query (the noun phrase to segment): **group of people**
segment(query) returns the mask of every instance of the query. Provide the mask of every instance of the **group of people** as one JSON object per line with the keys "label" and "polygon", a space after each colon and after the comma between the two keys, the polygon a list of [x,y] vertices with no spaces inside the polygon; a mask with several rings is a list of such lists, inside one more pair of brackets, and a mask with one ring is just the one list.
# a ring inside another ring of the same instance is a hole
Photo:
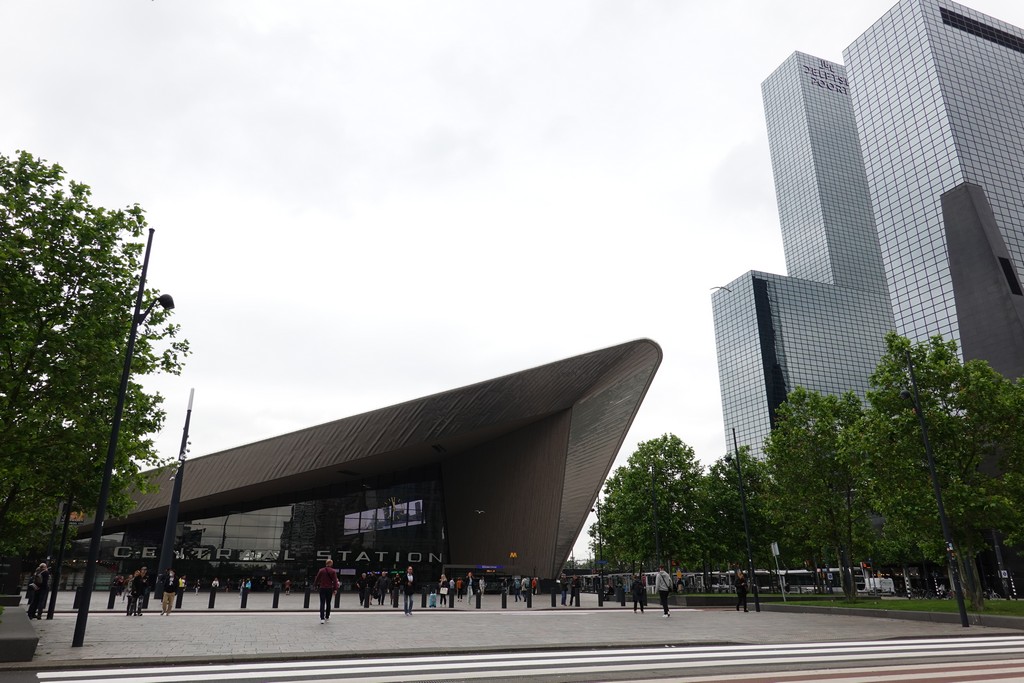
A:
{"label": "group of people", "polygon": [[[673,591],[673,583],[671,577],[665,570],[664,566],[660,566],[655,577],[655,589],[659,596],[664,618],[670,617],[670,611],[668,601],[669,594]],[[646,596],[647,588],[642,574],[634,574],[630,587],[634,614],[639,610],[642,615],[646,602]]]}
{"label": "group of people", "polygon": [[[411,566],[404,573],[389,577],[386,572],[363,572],[355,583],[361,606],[369,607],[374,598],[380,606],[390,595],[394,608],[398,606],[399,596],[404,596],[404,614],[411,617],[413,600],[417,591],[417,583]],[[464,577],[450,578],[442,574],[435,590],[431,587],[431,607],[449,602],[483,594],[487,586],[483,577],[474,578],[471,571]],[[118,576],[115,580],[116,591],[127,601],[126,616],[140,616],[149,593],[151,578],[145,565],[126,577]],[[337,571],[333,567],[333,560],[328,559],[316,576],[312,586],[320,594],[320,617],[323,624],[329,622],[332,599],[341,586]],[[50,574],[46,564],[41,562],[29,581],[27,594],[29,618],[41,619],[49,589]],[[174,607],[177,594],[190,586],[185,575],[177,576],[171,567],[161,573],[160,582],[163,588],[161,616],[170,615]],[[502,585],[503,591],[512,594],[516,602],[539,590],[539,579],[524,576],[519,579],[505,578]],[[668,597],[673,590],[673,581],[662,565],[655,577],[655,589],[658,594],[665,619],[670,616]],[[578,576],[568,577],[563,572],[558,581],[561,594],[561,605],[575,604],[581,590]],[[644,575],[636,573],[629,587],[634,612],[644,613],[647,589]],[[743,570],[736,571],[735,588],[737,597],[736,610],[748,611],[747,602],[748,583]],[[216,576],[209,585],[214,592],[221,587]],[[238,582],[240,590],[251,586],[250,579]],[[291,580],[286,580],[283,587],[290,594]],[[192,586],[198,592],[200,584],[198,580]]]}
{"label": "group of people", "polygon": [[561,606],[567,606],[567,597],[569,600],[569,605],[575,605],[580,595],[580,584],[578,576],[574,576],[569,579],[563,571],[558,581],[561,593]]}
{"label": "group of people", "polygon": [[[385,579],[382,588],[393,587],[404,596],[404,614],[412,617],[413,603],[417,589],[417,585],[412,566],[408,566],[405,575],[399,574],[389,581],[383,571],[378,575],[363,573],[355,586],[359,592],[361,605],[368,607],[373,587],[379,584],[380,580]],[[313,583],[313,588],[318,591],[320,599],[320,616],[321,624],[329,623],[333,598],[341,586],[337,571],[333,567],[333,560],[327,559],[325,565],[318,572]],[[382,590],[381,595],[385,594],[387,590]]]}
{"label": "group of people", "polygon": [[[442,573],[436,591],[441,605],[448,604],[449,600],[462,602],[467,596],[471,599],[478,594],[482,596],[486,589],[486,582],[483,577],[475,578],[472,572],[468,572],[465,577],[451,578]],[[432,588],[431,593],[435,593]]]}
{"label": "group of people", "polygon": [[41,615],[45,606],[49,588],[50,574],[46,563],[40,563],[30,579],[27,588],[27,595],[28,607],[27,612],[29,619],[41,619]]}
{"label": "group of people", "polygon": [[383,605],[389,597],[393,606],[397,608],[402,586],[402,580],[400,574],[389,577],[386,572],[362,572],[353,585],[353,589],[358,591],[360,606],[368,607],[375,602],[379,605]]}

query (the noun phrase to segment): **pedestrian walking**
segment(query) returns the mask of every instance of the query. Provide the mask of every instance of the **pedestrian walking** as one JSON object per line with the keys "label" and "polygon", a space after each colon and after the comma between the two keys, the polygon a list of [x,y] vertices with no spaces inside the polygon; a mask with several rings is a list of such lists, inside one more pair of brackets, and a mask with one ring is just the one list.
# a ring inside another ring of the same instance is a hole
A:
{"label": "pedestrian walking", "polygon": [[126,616],[142,616],[142,603],[145,587],[142,568],[134,572],[129,583],[128,592],[128,598]]}
{"label": "pedestrian walking", "polygon": [[748,612],[747,603],[748,582],[743,571],[739,569],[736,573],[736,581],[735,585],[737,596],[737,600],[736,611],[739,611],[741,606],[744,612]]}
{"label": "pedestrian walking", "polygon": [[641,614],[644,612],[644,601],[645,587],[641,578],[640,574],[634,574],[630,589],[633,603],[633,610],[636,614],[638,607]]}
{"label": "pedestrian walking", "polygon": [[440,598],[440,605],[445,606],[447,603],[447,596],[449,591],[448,582],[445,574],[442,574],[439,581],[439,588],[438,590]]}
{"label": "pedestrian walking", "polygon": [[561,606],[567,606],[567,599],[569,588],[568,580],[564,572],[560,576],[559,580],[561,595]]}
{"label": "pedestrian walking", "polygon": [[314,581],[314,588],[318,589],[320,598],[320,612],[321,624],[325,624],[330,618],[331,604],[332,598],[340,586],[336,571],[333,567],[333,559],[327,559],[324,566],[318,572]]}
{"label": "pedestrian walking", "polygon": [[174,607],[176,594],[179,588],[179,582],[172,568],[166,568],[161,578],[163,589],[161,604],[161,616],[169,615]]}
{"label": "pedestrian walking", "polygon": [[656,576],[655,587],[659,594],[664,614],[664,618],[670,618],[668,602],[668,597],[672,587],[672,581],[670,576],[665,570],[663,565],[661,565]]}
{"label": "pedestrian walking", "polygon": [[409,616],[412,616],[413,604],[416,588],[416,584],[412,566],[407,567],[407,573],[403,580],[404,596],[404,613]]}

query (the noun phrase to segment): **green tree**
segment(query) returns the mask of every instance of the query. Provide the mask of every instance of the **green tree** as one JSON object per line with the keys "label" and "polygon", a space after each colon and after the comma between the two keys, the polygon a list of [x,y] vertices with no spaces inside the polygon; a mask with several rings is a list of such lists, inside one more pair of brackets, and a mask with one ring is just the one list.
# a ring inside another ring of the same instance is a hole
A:
{"label": "green tree", "polygon": [[[735,453],[713,462],[702,480],[699,501],[700,514],[699,545],[704,553],[705,570],[745,567],[747,554],[746,538]],[[747,507],[747,516],[751,537],[751,550],[756,568],[763,568],[771,565],[769,553],[772,531],[767,508],[767,495],[771,489],[767,467],[764,461],[752,457],[748,447],[744,446],[739,449],[740,466],[743,476]]]}
{"label": "green tree", "polygon": [[830,556],[843,571],[843,591],[849,599],[856,599],[856,588],[847,570],[856,557],[864,557],[872,534],[866,484],[861,478],[863,455],[857,443],[850,438],[862,415],[863,407],[857,396],[850,392],[840,396],[822,395],[797,386],[779,409],[777,422],[764,447],[774,486],[772,499],[773,517],[778,525],[789,530],[791,543],[799,544],[788,550],[802,553],[805,560]]}
{"label": "green tree", "polygon": [[[601,523],[604,540],[603,551],[605,557],[622,566],[637,564],[655,566],[670,559],[689,564],[699,562],[701,556],[696,536],[697,509],[695,492],[703,471],[692,448],[670,433],[658,438],[640,443],[625,465],[616,469],[605,484]],[[655,543],[655,521],[661,554],[659,559]],[[597,529],[591,529],[592,537]]]}
{"label": "green tree", "polygon": [[1011,541],[1021,539],[1020,483],[1024,476],[1024,400],[1021,386],[1002,377],[982,360],[960,361],[955,343],[936,336],[917,345],[893,333],[886,338],[887,350],[871,379],[870,408],[860,433],[866,446],[872,503],[884,517],[884,534],[912,557],[921,551],[939,563],[945,560],[944,543],[918,417],[906,392],[912,390],[906,354],[910,352],[934,461],[954,544],[958,551],[956,558],[966,594],[975,609],[983,608],[983,596],[973,562],[986,544],[985,531],[1001,528]]}
{"label": "green tree", "polygon": [[[77,510],[95,509],[141,266],[145,218],[139,206],[113,211],[91,205],[88,186],[65,179],[65,171],[23,152],[12,158],[0,156],[0,249],[4,261],[0,278],[0,554],[19,554],[41,547],[49,533],[59,501],[72,497]],[[161,397],[131,381],[128,390],[108,510],[111,517],[128,511],[131,491],[147,487],[140,467],[159,464],[149,435],[159,430],[164,420]],[[136,376],[160,371],[178,373],[188,349],[187,341],[177,339],[178,327],[168,321],[168,313],[157,306],[139,331],[132,368]],[[157,295],[149,289],[147,302]]]}

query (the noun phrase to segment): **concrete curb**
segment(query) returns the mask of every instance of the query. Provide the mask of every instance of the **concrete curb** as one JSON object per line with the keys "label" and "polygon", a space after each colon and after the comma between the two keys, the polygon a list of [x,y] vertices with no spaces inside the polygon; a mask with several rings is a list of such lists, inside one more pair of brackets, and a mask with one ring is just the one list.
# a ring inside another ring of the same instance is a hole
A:
{"label": "concrete curb", "polygon": [[[770,611],[826,614],[844,616],[854,616],[940,623],[960,624],[960,615],[956,613],[919,612],[903,610],[871,609],[801,605],[787,605],[776,603],[761,604],[762,611]],[[1024,630],[1024,617],[1017,617],[969,613],[968,618],[971,625],[984,626]]]}

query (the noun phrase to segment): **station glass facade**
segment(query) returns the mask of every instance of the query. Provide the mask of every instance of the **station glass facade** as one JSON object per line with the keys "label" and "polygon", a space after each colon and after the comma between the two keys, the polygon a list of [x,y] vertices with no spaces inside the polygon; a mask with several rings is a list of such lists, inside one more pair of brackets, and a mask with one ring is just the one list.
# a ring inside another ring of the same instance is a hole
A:
{"label": "station glass facade", "polygon": [[[267,589],[288,579],[297,587],[311,580],[327,558],[333,559],[345,588],[350,587],[355,575],[368,571],[400,572],[412,563],[424,576],[439,576],[447,556],[443,494],[439,468],[428,468],[365,481],[250,501],[243,508],[210,510],[198,516],[181,515],[177,528],[174,566],[177,573],[208,586],[215,576],[224,588],[250,578],[254,590]],[[100,559],[102,568],[97,580],[101,587],[117,574],[127,574],[144,565],[155,572],[164,530],[163,519],[134,524],[104,536]],[[88,538],[75,543],[71,566],[82,563],[88,555]],[[67,575],[68,585],[74,585],[78,572]]]}
{"label": "station glass facade", "polygon": [[936,334],[959,341],[959,328],[948,261],[940,195],[967,181],[983,188],[1019,276],[1024,259],[1024,78],[1024,30],[946,0],[902,0],[844,51],[844,59],[850,71],[850,87],[898,332],[917,341]]}

